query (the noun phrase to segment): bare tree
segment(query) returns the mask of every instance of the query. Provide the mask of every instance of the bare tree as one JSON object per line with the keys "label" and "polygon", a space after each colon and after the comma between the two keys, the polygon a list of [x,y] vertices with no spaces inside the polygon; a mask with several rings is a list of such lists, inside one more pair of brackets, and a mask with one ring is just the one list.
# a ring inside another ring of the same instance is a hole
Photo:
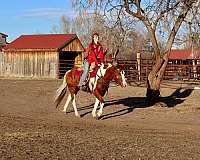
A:
{"label": "bare tree", "polygon": [[74,23],[73,19],[72,19],[69,17],[65,15],[63,15],[63,17],[62,15],[60,19],[60,23],[59,25],[55,25],[53,26],[51,31],[49,32],[54,33],[70,33],[74,31]]}
{"label": "bare tree", "polygon": [[[123,0],[119,1],[113,0],[106,1],[96,0],[89,0],[91,1],[83,0],[73,0],[74,4],[80,8],[97,6],[106,12],[115,10],[119,14],[126,12],[127,14],[140,21],[146,28],[150,36],[154,52],[155,63],[151,71],[148,76],[147,83],[147,91],[146,95],[148,101],[153,103],[159,99],[160,93],[160,85],[163,78],[164,74],[168,61],[169,54],[176,36],[181,27],[181,25],[184,21],[188,14],[188,13],[192,14],[192,10],[199,10],[199,0],[183,0],[151,0],[153,1],[147,0]],[[165,39],[163,49],[160,48],[159,41],[159,36]],[[196,11],[195,18],[198,13]]]}
{"label": "bare tree", "polygon": [[[53,26],[51,33],[69,33],[73,31],[73,32],[77,34],[79,38],[85,47],[89,44],[91,40],[91,36],[93,32],[98,32],[100,35],[100,40],[103,45],[107,51],[107,53],[114,54],[118,48],[120,51],[119,57],[127,58],[132,58],[133,54],[137,53],[140,49],[143,43],[139,43],[141,39],[142,42],[144,38],[144,37],[141,33],[137,33],[134,31],[135,29],[134,23],[129,21],[129,19],[125,21],[123,21],[123,16],[119,18],[116,21],[114,20],[112,24],[108,19],[108,18],[97,12],[93,11],[89,11],[81,10],[77,15],[77,16],[72,19],[66,16],[61,16],[61,21],[59,26]],[[114,16],[113,15],[112,19],[115,19]],[[128,20],[129,22],[127,23]]]}
{"label": "bare tree", "polygon": [[[160,87],[161,81],[163,78],[166,66],[167,66],[169,53],[174,41],[176,34],[180,28],[181,25],[191,8],[193,7],[194,1],[190,0],[184,1],[173,1],[169,0],[165,1],[158,1],[148,6],[147,8],[143,9],[140,1],[137,0],[130,4],[127,0],[125,0],[125,7],[127,12],[137,18],[141,20],[146,27],[151,36],[151,38],[154,50],[155,58],[155,64],[152,69],[152,70],[148,76],[147,83],[147,94],[146,94],[149,101],[154,103],[158,98],[160,95]],[[170,30],[163,53],[161,53],[156,35],[156,30],[160,23],[161,26],[164,17],[166,21],[166,17],[170,17],[171,21],[171,27],[169,26]],[[131,5],[130,7],[131,4],[135,6],[135,10],[132,10]],[[151,16],[152,14],[156,14],[156,16]],[[172,18],[171,14],[172,16],[173,14],[173,20]]]}

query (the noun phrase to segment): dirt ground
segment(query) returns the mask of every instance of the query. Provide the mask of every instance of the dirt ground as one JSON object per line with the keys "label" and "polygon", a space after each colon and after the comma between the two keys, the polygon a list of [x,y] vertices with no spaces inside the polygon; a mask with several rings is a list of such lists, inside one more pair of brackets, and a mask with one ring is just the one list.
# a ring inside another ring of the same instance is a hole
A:
{"label": "dirt ground", "polygon": [[[76,159],[81,160],[119,160],[123,159],[128,160],[172,160],[187,160],[191,159],[196,160],[200,160],[200,90],[195,90],[189,89],[191,85],[176,84],[171,82],[163,82],[161,92],[162,96],[161,103],[152,106],[148,106],[145,101],[145,88],[129,86],[126,88],[122,88],[114,86],[110,87],[109,93],[106,97],[106,104],[103,111],[103,115],[100,120],[93,119],[91,113],[94,102],[94,97],[84,92],[80,92],[77,97],[77,104],[81,118],[76,118],[71,105],[66,115],[62,112],[64,100],[57,110],[53,103],[53,97],[56,90],[63,81],[57,80],[14,80],[0,79],[0,159],[5,160],[9,159],[16,160],[32,159],[33,160],[55,159],[66,160]],[[178,87],[186,87],[184,90]]]}

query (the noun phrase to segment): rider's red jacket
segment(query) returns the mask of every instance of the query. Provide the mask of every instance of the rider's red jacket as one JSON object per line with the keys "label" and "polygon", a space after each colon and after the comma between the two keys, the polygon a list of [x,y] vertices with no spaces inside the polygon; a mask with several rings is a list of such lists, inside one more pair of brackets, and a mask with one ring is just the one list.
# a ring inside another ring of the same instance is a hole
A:
{"label": "rider's red jacket", "polygon": [[86,49],[86,53],[88,53],[88,55],[84,58],[87,58],[88,63],[91,64],[93,62],[95,62],[96,65],[98,65],[98,63],[104,63],[104,59],[103,48],[101,44],[100,43],[96,44],[94,43],[90,43],[88,47]]}

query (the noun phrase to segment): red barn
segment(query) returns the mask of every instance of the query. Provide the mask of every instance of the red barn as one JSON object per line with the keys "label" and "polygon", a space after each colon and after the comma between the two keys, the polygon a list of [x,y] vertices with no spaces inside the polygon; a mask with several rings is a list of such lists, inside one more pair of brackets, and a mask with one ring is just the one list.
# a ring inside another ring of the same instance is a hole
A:
{"label": "red barn", "polygon": [[196,78],[200,78],[200,49],[188,49],[178,50],[172,49],[169,56],[169,61],[168,68],[166,69],[173,70],[176,74],[179,73],[182,75],[186,75],[191,78],[198,79]]}
{"label": "red barn", "polygon": [[196,65],[197,63],[200,59],[200,49],[193,49],[195,50],[188,49],[184,49],[180,50],[176,49],[172,49],[169,56],[169,60],[174,63],[179,64],[191,64],[193,60],[194,62],[195,60]]}
{"label": "red barn", "polygon": [[67,70],[71,69],[74,65],[81,65],[82,61],[82,53],[84,50],[84,48],[76,34],[39,34],[37,35],[23,35],[18,38],[3,48],[3,52],[1,56],[2,61],[0,63],[0,76],[19,77],[44,78],[61,78]]}

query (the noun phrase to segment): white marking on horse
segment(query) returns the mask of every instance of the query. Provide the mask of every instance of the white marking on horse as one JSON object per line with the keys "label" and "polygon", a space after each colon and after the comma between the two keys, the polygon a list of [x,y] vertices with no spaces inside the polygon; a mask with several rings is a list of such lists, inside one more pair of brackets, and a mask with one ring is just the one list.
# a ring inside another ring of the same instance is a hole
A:
{"label": "white marking on horse", "polygon": [[64,106],[63,112],[66,112],[68,106],[70,101],[71,101],[72,97],[71,98],[71,94],[69,94],[66,102]]}
{"label": "white marking on horse", "polygon": [[99,104],[99,101],[96,97],[96,99],[92,113],[92,115],[95,119],[96,115],[97,117],[96,112],[97,108]]}
{"label": "white marking on horse", "polygon": [[80,115],[79,115],[76,105],[75,96],[74,94],[72,104],[74,109],[75,115],[75,116],[80,117]]}
{"label": "white marking on horse", "polygon": [[99,78],[105,75],[106,71],[109,67],[111,67],[113,66],[109,63],[107,68],[104,69],[104,65],[103,63],[99,69],[98,68],[97,74],[95,78],[91,78],[91,82],[93,82],[92,85],[93,83],[93,87],[89,89],[94,90],[96,88],[97,82]]}

